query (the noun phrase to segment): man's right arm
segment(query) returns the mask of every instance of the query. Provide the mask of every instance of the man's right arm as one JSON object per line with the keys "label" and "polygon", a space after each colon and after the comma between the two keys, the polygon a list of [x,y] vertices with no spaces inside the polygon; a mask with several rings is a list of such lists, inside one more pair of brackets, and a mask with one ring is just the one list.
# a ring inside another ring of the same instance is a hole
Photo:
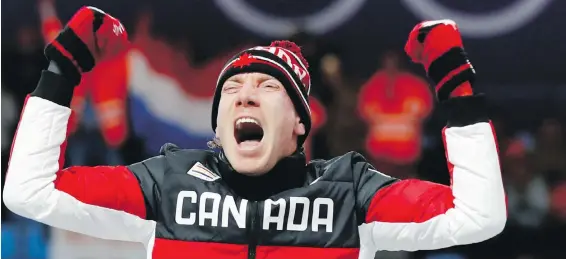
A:
{"label": "man's right arm", "polygon": [[146,219],[146,208],[143,194],[137,177],[124,166],[72,167],[61,170],[62,166],[69,118],[72,111],[68,108],[71,99],[73,86],[65,78],[51,71],[43,71],[42,77],[35,91],[27,98],[14,139],[3,195],[4,202],[9,209],[20,215],[54,227],[105,239],[141,242],[147,245],[152,240],[155,222]]}

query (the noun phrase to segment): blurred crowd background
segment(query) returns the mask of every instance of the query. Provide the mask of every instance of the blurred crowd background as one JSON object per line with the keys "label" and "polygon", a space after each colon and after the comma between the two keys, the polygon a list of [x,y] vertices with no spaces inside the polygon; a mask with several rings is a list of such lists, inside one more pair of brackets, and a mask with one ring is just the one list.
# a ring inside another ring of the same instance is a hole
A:
{"label": "blurred crowd background", "polygon": [[[485,243],[429,252],[379,252],[375,258],[509,258],[513,259],[566,258],[566,35],[562,29],[566,21],[566,2],[557,0],[450,1],[446,0],[311,0],[307,1],[273,0],[268,1],[250,0],[121,0],[20,0],[2,2],[1,49],[2,175],[6,171],[9,149],[25,95],[33,90],[46,63],[42,51],[46,41],[52,38],[79,7],[92,4],[120,19],[129,31],[132,47],[114,59],[105,61],[84,77],[71,104],[74,111],[66,161],[67,165],[130,164],[157,154],[162,143],[171,142],[185,148],[207,148],[206,143],[213,136],[209,119],[214,86],[221,67],[228,58],[245,47],[268,43],[274,39],[290,39],[300,44],[309,62],[313,88],[311,100],[315,129],[306,146],[311,158],[328,158],[353,150],[363,153],[380,171],[398,178],[417,178],[449,184],[441,133],[445,120],[444,112],[438,105],[421,68],[411,63],[403,52],[404,43],[411,28],[422,19],[453,18],[461,27],[467,51],[478,74],[476,90],[487,94],[492,118],[497,132],[504,180],[508,197],[509,220],[504,233]],[[2,259],[35,259],[45,258],[68,259],[139,258],[140,247],[130,244],[97,240],[54,229],[26,220],[11,213],[2,206]]]}

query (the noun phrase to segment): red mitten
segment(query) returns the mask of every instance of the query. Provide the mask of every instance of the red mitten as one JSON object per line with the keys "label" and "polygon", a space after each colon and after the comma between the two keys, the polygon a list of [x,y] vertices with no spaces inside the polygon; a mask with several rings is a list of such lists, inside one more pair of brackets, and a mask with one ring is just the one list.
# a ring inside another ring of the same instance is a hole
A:
{"label": "red mitten", "polygon": [[472,95],[472,90],[471,85],[475,78],[475,72],[464,50],[460,33],[454,21],[450,20],[424,21],[415,26],[411,32],[405,47],[406,52],[414,62],[418,63],[423,65],[429,78],[436,84],[435,89],[439,100],[445,100],[451,96],[461,96]]}
{"label": "red mitten", "polygon": [[81,73],[91,71],[97,62],[104,59],[112,56],[126,49],[129,45],[127,32],[119,20],[94,7],[82,7],[71,19],[55,39],[48,44],[45,50],[45,54],[49,60],[55,61],[61,70],[63,75],[76,86],[80,81]]}

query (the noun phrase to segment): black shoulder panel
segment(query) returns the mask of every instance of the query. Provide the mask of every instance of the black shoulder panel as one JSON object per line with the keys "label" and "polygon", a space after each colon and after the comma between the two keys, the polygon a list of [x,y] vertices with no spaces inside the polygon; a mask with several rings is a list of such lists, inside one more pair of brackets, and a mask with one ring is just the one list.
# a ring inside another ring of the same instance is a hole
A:
{"label": "black shoulder panel", "polygon": [[200,150],[182,149],[172,143],[167,143],[161,147],[159,155],[137,163],[133,164],[128,167],[138,179],[145,199],[147,211],[147,219],[152,220],[157,220],[159,205],[161,202],[161,190],[165,181],[165,177],[170,173],[179,172],[184,172],[197,162],[204,162],[214,157],[211,151]]}

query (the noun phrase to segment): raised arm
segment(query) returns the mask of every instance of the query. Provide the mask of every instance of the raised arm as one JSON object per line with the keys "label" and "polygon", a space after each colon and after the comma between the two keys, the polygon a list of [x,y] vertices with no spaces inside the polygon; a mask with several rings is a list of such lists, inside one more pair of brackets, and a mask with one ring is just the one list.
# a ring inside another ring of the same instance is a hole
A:
{"label": "raised arm", "polygon": [[456,26],[452,21],[421,22],[412,32],[406,50],[413,60],[424,65],[430,78],[436,83],[437,96],[449,113],[448,124],[442,131],[452,186],[447,186],[420,180],[384,181],[388,177],[373,170],[371,166],[362,161],[354,165],[361,173],[358,202],[365,220],[360,229],[370,246],[378,250],[404,251],[430,250],[480,242],[499,234],[505,226],[507,214],[495,133],[487,115],[484,95],[473,95],[471,84],[476,74],[463,51]]}
{"label": "raised arm", "polygon": [[[6,206],[15,213],[51,226],[100,238],[130,241],[147,242],[152,234],[154,223],[145,219],[146,209],[143,195],[137,178],[125,166],[73,167],[62,169],[68,122],[71,110],[43,92],[47,89],[52,91],[66,83],[63,78],[49,71],[44,71],[37,89],[27,98],[14,140],[3,195]],[[61,90],[58,94],[64,94]]]}
{"label": "raised arm", "polygon": [[[64,28],[58,17],[55,6],[55,0],[38,0],[38,8],[41,25],[41,30],[44,41],[46,45],[54,40]],[[70,107],[72,111],[68,124],[67,135],[72,135],[76,130],[81,119],[83,110],[84,108],[85,96],[90,87],[92,89],[92,74],[84,75],[79,85],[75,86]]]}
{"label": "raised arm", "polygon": [[63,159],[69,118],[72,111],[68,108],[73,92],[74,84],[64,76],[62,70],[52,61],[49,71],[44,71],[35,91],[27,98],[14,140],[3,195],[4,202],[9,209],[22,216],[56,227],[100,238],[148,243],[151,239],[156,222],[146,219],[146,203],[137,177],[125,167],[102,166],[98,167],[73,167],[61,170]]}
{"label": "raised arm", "polygon": [[[396,251],[401,250],[409,251],[438,249],[452,246],[481,242],[498,234],[503,230],[506,220],[506,210],[505,199],[494,132],[483,111],[482,105],[483,97],[468,97],[452,101],[452,108],[456,109],[447,127],[443,130],[446,152],[451,180],[451,187],[426,181],[412,179],[393,182],[389,185],[380,189],[368,200],[363,210],[365,214],[365,233],[372,242],[372,246],[380,250]],[[368,179],[378,173],[371,169],[365,169]],[[376,188],[368,185],[364,188]]]}

